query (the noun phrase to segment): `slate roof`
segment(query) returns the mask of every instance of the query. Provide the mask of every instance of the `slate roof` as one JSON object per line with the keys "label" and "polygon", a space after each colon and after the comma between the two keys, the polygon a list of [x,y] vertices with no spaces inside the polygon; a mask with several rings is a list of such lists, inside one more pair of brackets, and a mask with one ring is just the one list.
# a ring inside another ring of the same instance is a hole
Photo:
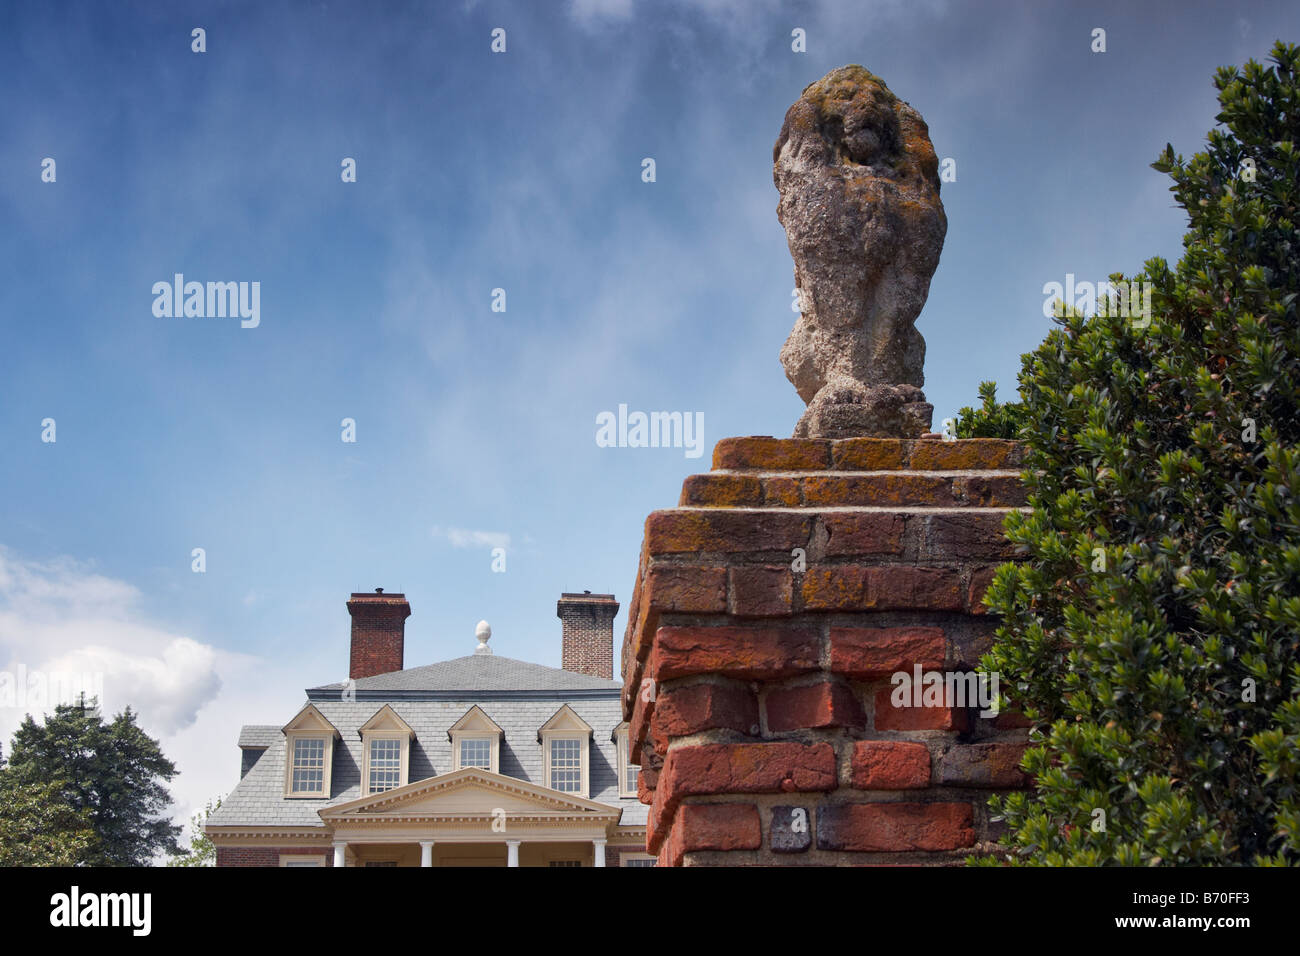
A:
{"label": "slate roof", "polygon": [[448,729],[476,704],[503,729],[499,758],[499,773],[543,786],[543,755],[537,732],[565,702],[593,728],[589,765],[590,799],[622,808],[621,826],[644,826],[648,809],[634,797],[623,798],[618,795],[617,745],[611,738],[621,719],[620,683],[493,655],[476,655],[358,680],[350,692],[345,682],[308,689],[307,698],[341,733],[334,747],[331,796],[327,799],[284,798],[286,743],[280,727],[252,724],[241,729],[240,746],[259,746],[265,740],[267,747],[208,821],[211,826],[267,826],[324,827],[317,810],[361,797],[362,742],[358,729],[386,703],[415,731],[409,755],[409,783],[451,771],[454,767]]}
{"label": "slate roof", "polygon": [[267,748],[278,738],[282,736],[280,727],[272,725],[245,725],[241,729],[238,741],[239,748]]}
{"label": "slate roof", "polygon": [[[478,694],[489,692],[538,695],[547,692],[577,692],[592,696],[602,696],[612,689],[617,693],[622,687],[618,682],[494,655],[471,655],[446,661],[356,680],[354,689],[358,694],[375,692],[390,693],[407,693],[428,699],[439,694],[450,694],[462,699],[466,692]],[[308,698],[314,700],[318,694],[333,696],[346,687],[344,682],[308,689]]]}

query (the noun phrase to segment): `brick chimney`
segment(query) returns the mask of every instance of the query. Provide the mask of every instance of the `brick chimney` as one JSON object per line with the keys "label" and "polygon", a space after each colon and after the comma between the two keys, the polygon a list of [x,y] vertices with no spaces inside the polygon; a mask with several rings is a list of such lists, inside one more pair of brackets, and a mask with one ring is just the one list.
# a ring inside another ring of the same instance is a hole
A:
{"label": "brick chimney", "polygon": [[586,591],[582,593],[563,593],[557,604],[557,616],[562,620],[562,668],[569,671],[598,677],[608,680],[613,680],[613,624],[619,605],[612,594],[596,594]]}
{"label": "brick chimney", "polygon": [[355,679],[402,670],[404,658],[404,621],[412,612],[404,594],[385,594],[382,588],[377,588],[374,593],[352,593],[347,605],[352,621],[351,629],[350,678]]}

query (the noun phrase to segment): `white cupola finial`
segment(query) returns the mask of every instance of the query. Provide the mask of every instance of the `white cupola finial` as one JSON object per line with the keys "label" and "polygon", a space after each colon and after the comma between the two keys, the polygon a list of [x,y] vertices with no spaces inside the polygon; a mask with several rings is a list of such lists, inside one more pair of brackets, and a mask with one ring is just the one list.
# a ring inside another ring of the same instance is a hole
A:
{"label": "white cupola finial", "polygon": [[477,655],[491,655],[493,652],[487,643],[490,638],[492,633],[491,628],[487,621],[483,620],[476,625],[475,632],[478,643],[474,653]]}

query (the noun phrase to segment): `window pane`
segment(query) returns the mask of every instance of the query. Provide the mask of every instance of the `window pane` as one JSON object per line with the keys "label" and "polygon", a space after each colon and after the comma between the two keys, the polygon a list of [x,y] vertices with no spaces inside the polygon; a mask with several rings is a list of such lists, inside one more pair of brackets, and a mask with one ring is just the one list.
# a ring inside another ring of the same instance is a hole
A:
{"label": "window pane", "polygon": [[460,768],[474,767],[491,770],[491,741],[486,739],[465,739],[460,741]]}
{"label": "window pane", "polygon": [[551,788],[568,793],[577,793],[581,791],[581,741],[576,739],[551,739],[550,747]]}
{"label": "window pane", "polygon": [[291,793],[323,793],[325,741],[321,738],[295,738],[294,745],[291,784]]}
{"label": "window pane", "polygon": [[639,766],[635,765],[630,765],[626,766],[625,784],[624,788],[625,792],[637,792],[638,782]]}
{"label": "window pane", "polygon": [[400,786],[401,764],[401,741],[393,739],[378,739],[370,742],[369,784],[369,793],[377,793]]}

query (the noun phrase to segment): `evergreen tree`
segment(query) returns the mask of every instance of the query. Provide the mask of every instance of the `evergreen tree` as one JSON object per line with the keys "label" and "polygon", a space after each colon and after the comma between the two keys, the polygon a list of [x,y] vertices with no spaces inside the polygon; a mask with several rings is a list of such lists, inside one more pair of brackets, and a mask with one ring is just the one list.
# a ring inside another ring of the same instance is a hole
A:
{"label": "evergreen tree", "polygon": [[17,782],[30,786],[58,780],[57,790],[65,803],[87,815],[94,838],[82,862],[96,866],[147,866],[158,853],[180,853],[176,838],[182,830],[164,817],[172,798],[164,785],[176,775],[175,765],[164,756],[157,742],[142,731],[129,707],[109,724],[104,722],[94,702],[83,697],[77,704],[60,704],[41,726],[29,714],[14,735],[9,770]]}

